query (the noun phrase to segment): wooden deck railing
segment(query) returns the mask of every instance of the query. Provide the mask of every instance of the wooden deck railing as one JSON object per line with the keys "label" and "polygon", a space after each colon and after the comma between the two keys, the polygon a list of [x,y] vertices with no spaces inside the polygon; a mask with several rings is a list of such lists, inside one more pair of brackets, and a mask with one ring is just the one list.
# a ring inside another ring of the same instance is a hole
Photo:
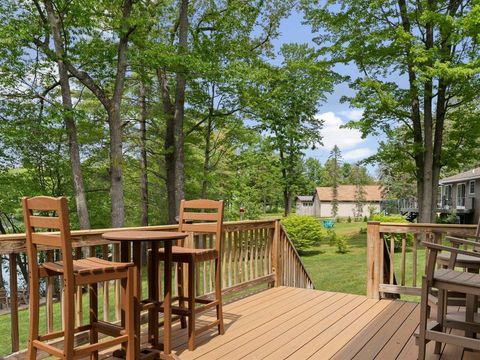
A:
{"label": "wooden deck railing", "polygon": [[[287,286],[313,288],[313,283],[290,240],[279,221],[273,220],[226,222],[224,228],[222,255],[222,289],[225,294],[240,294],[248,293],[248,288],[263,286]],[[94,255],[115,260],[119,259],[119,245],[105,240],[100,236],[107,231],[121,231],[136,229],[169,231],[177,228],[171,225],[128,228],[87,230],[83,231],[72,231],[72,239],[76,258]],[[25,234],[12,234],[10,235],[0,235],[0,255],[8,258],[9,267],[7,291],[12,299],[18,299],[19,289],[25,288],[24,280],[18,276],[17,255],[25,253]],[[57,300],[58,279],[48,278],[43,285],[42,301],[45,315],[41,325],[50,331],[61,325],[61,314],[55,314],[54,310],[59,311],[62,307],[57,305],[62,301],[61,294]],[[120,287],[115,281],[104,283],[99,292],[103,306],[99,309],[105,321],[118,321],[120,317]],[[26,346],[26,332],[20,332],[19,320],[22,310],[17,301],[10,301],[10,345],[11,353],[18,352]],[[214,270],[213,263],[206,262],[198,266],[199,280],[196,285],[196,295],[208,297],[214,290]],[[214,247],[214,239],[212,235],[192,234],[187,239],[188,245],[200,248]],[[83,296],[85,289],[77,291],[75,308],[77,324],[81,324],[88,315],[88,311],[84,311]],[[53,250],[47,250],[41,261],[57,260],[58,254]],[[174,295],[176,294],[177,274],[175,270],[174,281]],[[86,336],[83,340],[80,335],[78,342],[87,341]],[[5,336],[3,340],[3,349],[7,340]],[[7,355],[8,351],[3,350],[1,355]],[[22,316],[23,321],[28,321],[26,316]]]}
{"label": "wooden deck railing", "polygon": [[426,251],[420,242],[425,239],[439,243],[444,235],[453,233],[457,234],[474,235],[476,229],[476,225],[430,224],[386,223],[369,222],[367,228],[367,296],[374,299],[401,295],[420,295],[421,285],[421,278],[425,271],[425,263]]}

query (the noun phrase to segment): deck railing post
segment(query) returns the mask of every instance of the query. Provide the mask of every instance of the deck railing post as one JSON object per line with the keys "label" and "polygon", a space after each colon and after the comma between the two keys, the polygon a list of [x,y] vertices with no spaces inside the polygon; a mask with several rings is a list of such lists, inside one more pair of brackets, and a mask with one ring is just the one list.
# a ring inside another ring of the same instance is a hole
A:
{"label": "deck railing post", "polygon": [[380,257],[383,255],[380,250],[381,249],[380,242],[381,239],[380,234],[380,222],[371,222],[373,221],[367,223],[367,293],[367,297],[373,299],[380,299],[379,287],[381,275],[380,270]]}
{"label": "deck railing post", "polygon": [[280,222],[277,218],[275,221],[273,237],[272,256],[272,270],[275,276],[274,286],[277,287],[282,285],[281,279],[282,279],[280,260],[280,245],[279,247],[280,239],[280,233],[281,229],[280,226]]}

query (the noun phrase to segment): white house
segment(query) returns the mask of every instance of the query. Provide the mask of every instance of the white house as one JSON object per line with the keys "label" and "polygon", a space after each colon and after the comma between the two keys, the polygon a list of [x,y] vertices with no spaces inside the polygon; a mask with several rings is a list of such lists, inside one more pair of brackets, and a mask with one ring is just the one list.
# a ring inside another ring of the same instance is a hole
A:
{"label": "white house", "polygon": [[[355,216],[355,203],[356,185],[339,185],[337,189],[338,193],[337,199],[338,203],[338,209],[337,216],[342,217]],[[331,217],[332,213],[333,187],[317,187],[313,199],[313,214],[317,217]],[[382,188],[378,185],[365,185],[363,187],[365,194],[365,203],[363,207],[363,215],[369,215],[369,210],[372,206],[376,212],[380,212],[380,203],[383,197],[382,194]]]}
{"label": "white house", "polygon": [[314,216],[313,196],[309,195],[311,196],[297,196],[296,199],[296,214],[301,215],[305,215]]}

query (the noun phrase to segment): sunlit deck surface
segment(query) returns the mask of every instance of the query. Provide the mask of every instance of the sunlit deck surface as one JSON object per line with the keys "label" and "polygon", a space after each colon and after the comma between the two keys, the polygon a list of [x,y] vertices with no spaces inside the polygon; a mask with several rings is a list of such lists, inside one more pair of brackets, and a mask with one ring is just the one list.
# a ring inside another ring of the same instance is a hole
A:
{"label": "sunlit deck surface", "polygon": [[[419,322],[419,304],[396,300],[376,300],[368,299],[364,296],[285,287],[280,287],[267,290],[226,305],[224,308],[226,332],[224,336],[217,336],[214,330],[198,338],[196,351],[188,351],[186,343],[186,330],[181,328],[177,322],[174,326],[173,339],[175,352],[182,359],[296,359],[417,359],[418,348],[415,344],[414,334]],[[433,354],[434,343],[429,343],[428,359],[480,359],[480,353],[470,352],[454,346],[443,346],[441,356]]]}

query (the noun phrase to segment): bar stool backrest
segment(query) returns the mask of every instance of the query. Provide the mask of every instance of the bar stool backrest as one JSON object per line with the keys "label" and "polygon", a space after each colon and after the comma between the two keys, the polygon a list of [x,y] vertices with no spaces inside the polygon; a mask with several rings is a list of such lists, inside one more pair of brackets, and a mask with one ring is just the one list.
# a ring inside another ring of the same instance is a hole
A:
{"label": "bar stool backrest", "polygon": [[[224,204],[223,200],[218,201],[205,199],[199,199],[195,200],[182,200],[180,205],[179,220],[179,231],[184,232],[193,232],[199,234],[215,234],[215,247],[217,251],[221,252],[221,247],[223,228]],[[184,245],[182,241],[181,246]]]}
{"label": "bar stool backrest", "polygon": [[[38,259],[39,245],[49,249],[56,248],[60,248],[64,269],[64,281],[69,284],[73,284],[73,263],[71,239],[67,199],[64,197],[57,198],[44,196],[30,197],[26,197],[22,198],[23,211],[26,235],[26,244],[28,259],[30,277],[34,276],[38,276]],[[43,229],[43,232],[38,232],[37,229]]]}

